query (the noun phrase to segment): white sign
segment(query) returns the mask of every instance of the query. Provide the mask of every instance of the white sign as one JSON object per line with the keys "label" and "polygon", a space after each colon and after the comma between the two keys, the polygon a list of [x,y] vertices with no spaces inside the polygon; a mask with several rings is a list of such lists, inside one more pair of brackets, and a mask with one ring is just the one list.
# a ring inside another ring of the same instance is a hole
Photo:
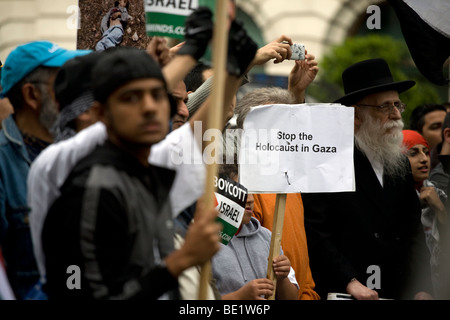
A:
{"label": "white sign", "polygon": [[337,104],[318,104],[284,105],[279,104],[253,107],[245,119],[239,155],[240,171],[240,183],[246,186],[250,193],[260,193],[335,192],[355,191],[353,158],[354,136],[354,109]]}

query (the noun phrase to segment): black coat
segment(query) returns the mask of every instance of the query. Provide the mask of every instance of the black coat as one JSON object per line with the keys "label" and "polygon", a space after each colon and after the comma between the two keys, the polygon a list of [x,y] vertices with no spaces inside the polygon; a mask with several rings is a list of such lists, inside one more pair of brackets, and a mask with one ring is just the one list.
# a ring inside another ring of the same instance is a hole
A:
{"label": "black coat", "polygon": [[[302,194],[304,207],[305,223],[312,274],[316,285],[316,291],[320,294],[322,299],[326,299],[329,292],[346,292],[346,287],[351,278],[356,278],[365,286],[369,277],[369,285],[380,285],[379,289],[375,288],[381,298],[412,299],[415,293],[422,291],[431,292],[429,256],[420,219],[421,210],[419,200],[415,190],[411,172],[404,178],[383,176],[384,187],[381,186],[369,161],[356,147],[354,157],[356,192]],[[379,273],[369,266],[379,266]],[[374,281],[377,273],[380,275],[379,282]],[[410,164],[405,156],[405,166]]]}
{"label": "black coat", "polygon": [[[439,289],[437,293],[437,298],[440,299],[450,300],[450,221],[450,179],[445,190],[448,197],[445,205],[447,214],[447,223],[444,224],[438,223],[438,228],[440,237],[441,257],[440,255],[439,278],[440,284]],[[439,159],[443,166],[444,170],[446,174],[450,175],[450,155],[439,155]]]}

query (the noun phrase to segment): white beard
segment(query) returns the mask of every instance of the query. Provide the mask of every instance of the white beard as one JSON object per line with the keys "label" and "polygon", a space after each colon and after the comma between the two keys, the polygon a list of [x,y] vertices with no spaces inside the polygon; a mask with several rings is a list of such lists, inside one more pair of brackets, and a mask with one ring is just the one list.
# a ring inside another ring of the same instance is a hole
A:
{"label": "white beard", "polygon": [[364,115],[363,121],[361,126],[355,135],[355,143],[358,149],[360,149],[365,155],[370,150],[375,157],[383,166],[385,174],[389,175],[404,176],[407,171],[407,167],[405,164],[402,142],[403,138],[402,128],[403,130],[403,124],[402,120],[392,120],[384,124],[381,123],[369,115]]}

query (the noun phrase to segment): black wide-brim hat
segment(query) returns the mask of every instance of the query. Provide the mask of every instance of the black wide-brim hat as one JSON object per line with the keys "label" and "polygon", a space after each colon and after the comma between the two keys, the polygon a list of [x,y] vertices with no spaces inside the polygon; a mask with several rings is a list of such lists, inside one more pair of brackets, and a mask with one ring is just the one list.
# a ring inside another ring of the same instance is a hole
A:
{"label": "black wide-brim hat", "polygon": [[349,106],[355,103],[367,95],[383,91],[394,90],[400,93],[409,89],[415,85],[415,81],[409,80],[395,82],[390,71],[388,64],[384,59],[378,58],[361,61],[354,64],[344,70],[342,77],[345,95],[334,102]]}

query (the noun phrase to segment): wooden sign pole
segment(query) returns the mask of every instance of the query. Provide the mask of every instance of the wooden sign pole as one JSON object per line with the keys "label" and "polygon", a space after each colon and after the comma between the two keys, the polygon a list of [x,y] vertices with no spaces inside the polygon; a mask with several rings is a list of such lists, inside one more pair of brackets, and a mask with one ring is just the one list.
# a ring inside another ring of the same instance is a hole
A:
{"label": "wooden sign pole", "polygon": [[273,258],[280,256],[280,249],[281,245],[282,233],[284,221],[284,217],[286,201],[287,194],[277,194],[276,199],[271,239],[270,250],[268,259],[267,278],[274,282],[275,288],[271,296],[265,296],[269,300],[274,300],[275,298],[277,281],[273,269],[272,264]]}
{"label": "wooden sign pole", "polygon": [[[216,0],[215,21],[213,35],[212,59],[214,79],[211,94],[211,104],[208,116],[208,127],[222,130],[223,114],[223,105],[225,89],[226,70],[226,66],[228,46],[228,18],[227,14],[228,10],[228,0]],[[214,207],[214,178],[217,174],[217,161],[212,161],[212,164],[207,165],[207,172],[204,199],[206,208]],[[211,273],[211,262],[209,261],[201,266],[201,270],[198,297],[201,301],[207,299],[207,290]],[[213,141],[218,145],[219,141]],[[217,160],[218,152],[215,155]]]}

